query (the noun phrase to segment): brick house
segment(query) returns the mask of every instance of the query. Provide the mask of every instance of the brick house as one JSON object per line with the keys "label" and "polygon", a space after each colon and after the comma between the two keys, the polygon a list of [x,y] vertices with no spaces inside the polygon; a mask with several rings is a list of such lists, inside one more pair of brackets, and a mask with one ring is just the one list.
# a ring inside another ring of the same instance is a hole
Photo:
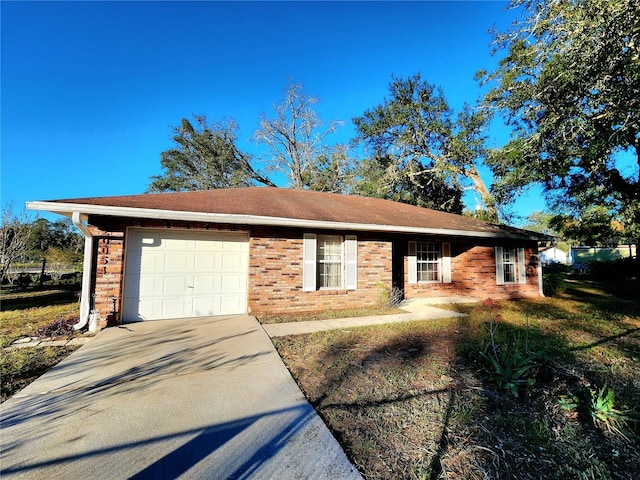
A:
{"label": "brick house", "polygon": [[86,236],[81,319],[88,318],[90,309],[99,312],[101,318],[117,322],[246,313],[257,315],[273,312],[324,310],[376,305],[383,290],[394,287],[403,290],[405,299],[457,295],[478,297],[509,298],[541,296],[541,278],[538,259],[538,242],[546,238],[539,234],[470,218],[380,199],[307,191],[258,187],[220,190],[28,202],[28,208],[68,215]]}

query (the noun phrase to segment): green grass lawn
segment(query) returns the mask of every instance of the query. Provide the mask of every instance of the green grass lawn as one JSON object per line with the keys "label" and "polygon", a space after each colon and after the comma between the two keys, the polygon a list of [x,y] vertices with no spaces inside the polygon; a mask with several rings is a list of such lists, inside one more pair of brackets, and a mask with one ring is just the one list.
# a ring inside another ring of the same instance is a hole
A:
{"label": "green grass lawn", "polygon": [[[367,479],[636,479],[640,470],[639,425],[634,419],[640,411],[640,305],[637,300],[620,298],[591,283],[573,281],[561,297],[497,302],[491,307],[485,304],[454,306],[469,317],[342,330],[275,339],[276,346],[302,390],[342,444],[350,458]],[[488,327],[495,325],[494,343],[500,359],[498,367],[487,359],[495,355]]]}
{"label": "green grass lawn", "polygon": [[64,290],[52,289],[26,292],[3,289],[1,294],[0,329],[0,346],[2,353],[0,360],[0,373],[2,380],[0,387],[0,402],[5,400],[30,383],[47,370],[64,358],[78,347],[49,347],[6,349],[12,342],[19,338],[35,335],[38,329],[58,320],[72,320],[78,316],[78,299],[75,293]]}

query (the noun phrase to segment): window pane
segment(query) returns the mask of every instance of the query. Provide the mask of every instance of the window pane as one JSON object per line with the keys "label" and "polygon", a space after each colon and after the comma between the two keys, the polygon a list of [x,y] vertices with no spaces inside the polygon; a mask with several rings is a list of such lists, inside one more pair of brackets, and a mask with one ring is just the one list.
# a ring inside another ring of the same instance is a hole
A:
{"label": "window pane", "polygon": [[324,263],[320,265],[320,282],[319,280],[320,287],[324,287],[339,288],[341,285],[341,264],[337,263]]}
{"label": "window pane", "polygon": [[439,280],[438,269],[438,263],[420,263],[418,266],[418,280],[421,281],[430,281],[430,282]]}
{"label": "window pane", "polygon": [[427,282],[436,282],[440,280],[440,266],[441,248],[439,243],[433,243],[422,242],[417,244],[417,261],[418,281]]}
{"label": "window pane", "polygon": [[342,285],[342,237],[338,236],[323,236],[319,235],[317,241],[317,258],[318,286],[321,288],[340,288]]}
{"label": "window pane", "polygon": [[515,282],[515,278],[514,265],[512,264],[504,264],[504,282],[507,283],[513,283]]}
{"label": "window pane", "polygon": [[515,263],[516,257],[516,253],[515,249],[503,248],[503,263],[504,283],[515,283],[516,279],[516,268]]}

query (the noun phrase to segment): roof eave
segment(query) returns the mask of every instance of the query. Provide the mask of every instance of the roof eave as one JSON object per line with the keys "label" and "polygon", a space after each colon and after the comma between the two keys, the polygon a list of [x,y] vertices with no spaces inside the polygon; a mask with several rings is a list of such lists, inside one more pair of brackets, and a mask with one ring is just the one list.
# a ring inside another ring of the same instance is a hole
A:
{"label": "roof eave", "polygon": [[254,225],[319,229],[369,231],[375,232],[406,233],[483,238],[517,239],[523,240],[539,241],[543,239],[537,236],[500,232],[489,232],[436,228],[414,227],[398,225],[387,225],[323,221],[293,218],[257,216],[253,215],[209,213],[205,212],[181,211],[82,204],[59,202],[35,201],[27,203],[27,209],[51,212],[71,217],[74,212],[79,212],[85,221],[88,215],[98,215],[116,217],[156,219],[160,220],[189,221],[211,223]]}

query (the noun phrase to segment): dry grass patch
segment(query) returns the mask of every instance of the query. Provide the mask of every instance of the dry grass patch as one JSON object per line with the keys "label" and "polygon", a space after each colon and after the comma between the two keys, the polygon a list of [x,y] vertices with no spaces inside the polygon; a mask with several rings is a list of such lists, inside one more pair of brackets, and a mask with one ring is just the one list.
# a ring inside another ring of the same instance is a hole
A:
{"label": "dry grass patch", "polygon": [[[2,377],[0,393],[2,402],[37,378],[76,349],[78,347],[46,347],[11,349],[6,348],[15,340],[24,337],[34,336],[37,330],[57,321],[70,321],[77,319],[79,306],[76,295],[67,291],[53,290],[21,292],[15,292],[4,290],[2,294],[2,310],[0,314],[0,346],[2,353],[0,360],[0,373]],[[64,337],[79,335],[75,333]]]}
{"label": "dry grass patch", "polygon": [[289,313],[265,314],[260,316],[259,321],[263,324],[286,323],[291,322],[314,321],[331,319],[352,318],[379,315],[386,315],[398,313],[408,313],[398,308],[390,307],[362,307],[364,308],[329,310],[324,311]]}
{"label": "dry grass patch", "polygon": [[[529,352],[541,353],[535,367],[528,372],[530,383],[520,386],[518,397],[498,388],[493,373],[478,353],[487,346],[487,317],[480,306],[458,305],[454,308],[470,315],[466,318],[387,325],[280,338],[273,341],[305,394],[345,448],[352,461],[367,479],[495,479],[590,479],[594,478],[635,479],[640,468],[638,424],[630,421],[623,426],[626,438],[594,421],[590,410],[590,395],[606,385],[615,391],[615,410],[640,409],[640,307],[625,300],[593,293],[594,285],[575,285],[561,298],[547,298],[497,303],[501,314],[496,336],[500,345],[526,345]],[[578,397],[580,405],[571,409],[565,399]]]}
{"label": "dry grass patch", "polygon": [[40,348],[26,348],[7,350],[3,351],[0,360],[0,373],[2,377],[2,381],[0,391],[0,401],[4,401],[28,385],[79,347],[42,347]]}

